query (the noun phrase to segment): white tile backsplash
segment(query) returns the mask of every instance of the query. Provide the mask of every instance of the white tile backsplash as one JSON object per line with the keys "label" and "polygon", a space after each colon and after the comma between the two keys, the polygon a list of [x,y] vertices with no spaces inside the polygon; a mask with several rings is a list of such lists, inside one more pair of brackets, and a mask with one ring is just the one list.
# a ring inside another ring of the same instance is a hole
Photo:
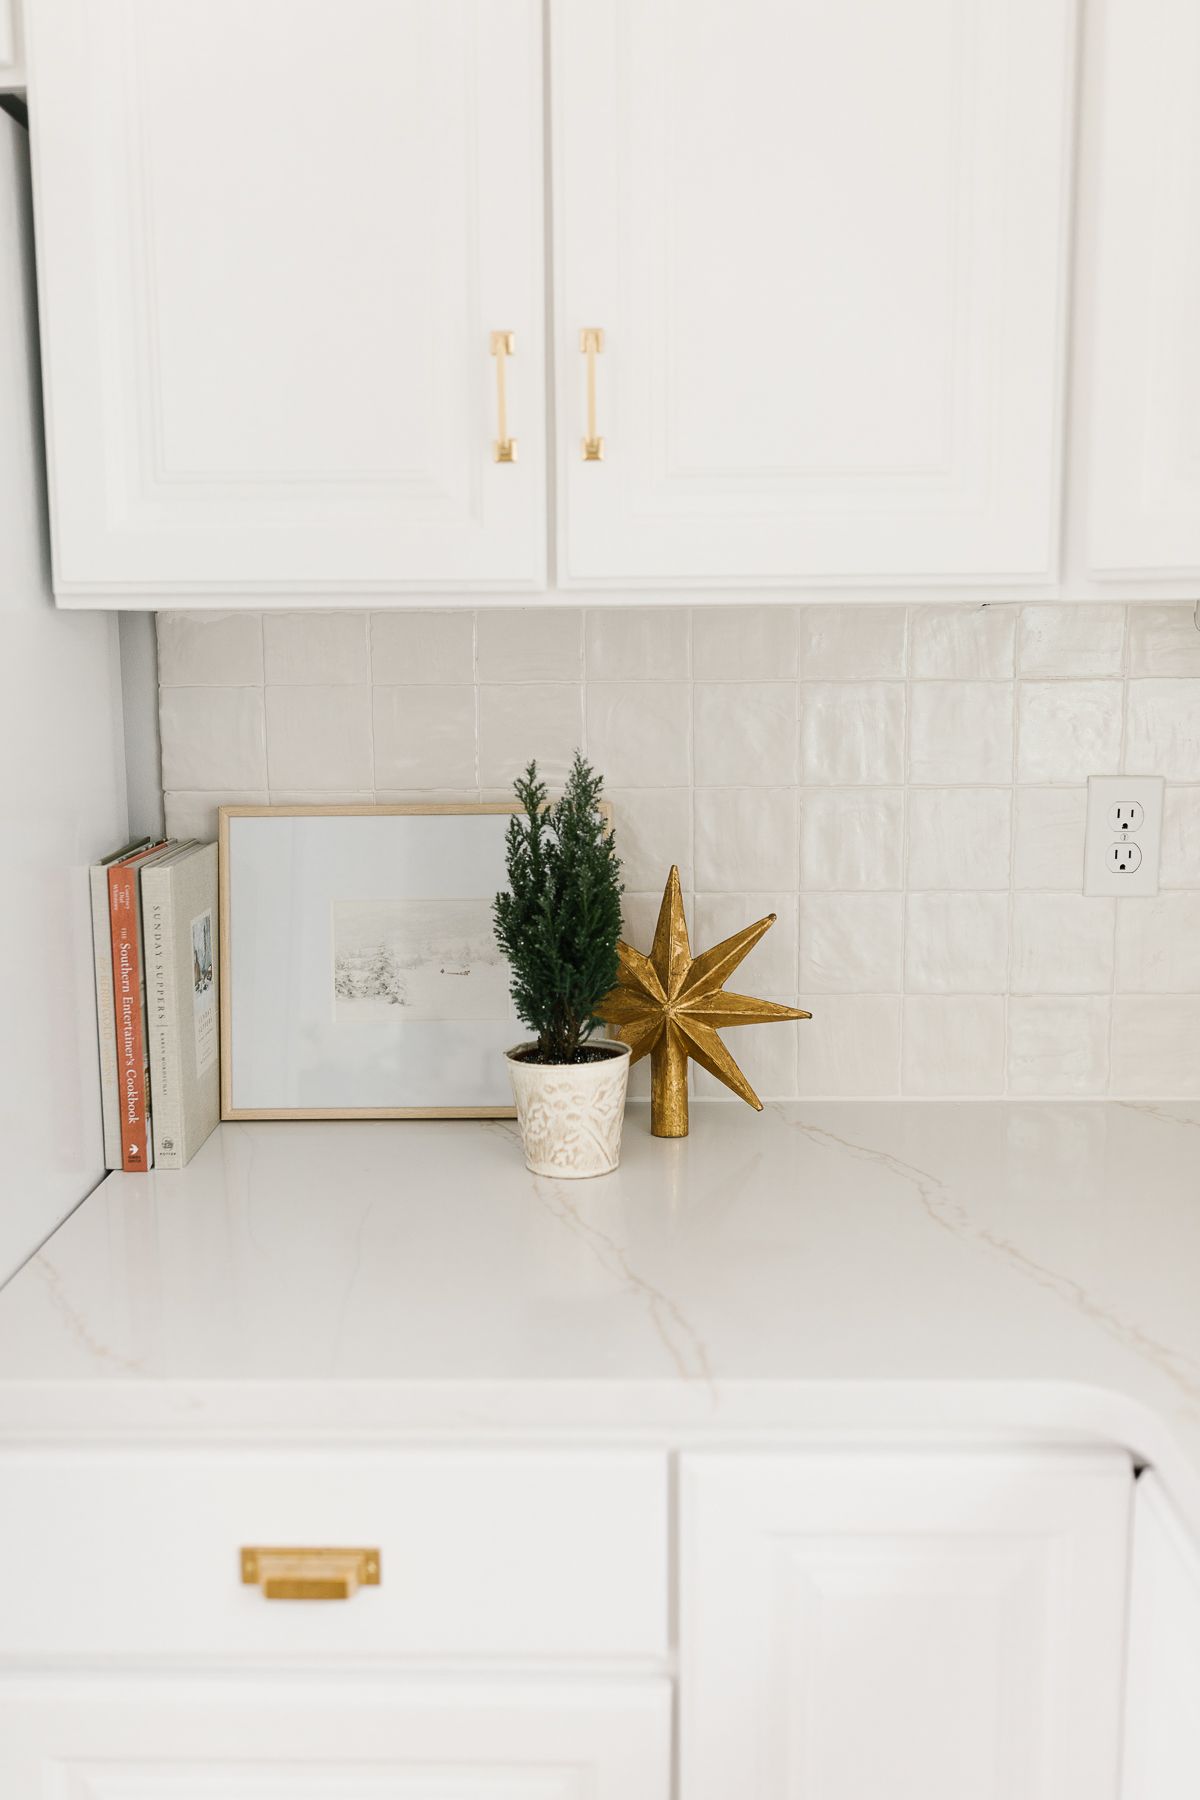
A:
{"label": "white tile backsplash", "polygon": [[[739,1031],[729,1044],[762,1096],[1200,1095],[1200,639],[1189,607],[822,604],[331,612],[173,612],[158,619],[163,776],[168,829],[177,835],[213,836],[219,803],[502,798],[531,755],[557,785],[577,745],[606,773],[626,882],[626,931],[647,947],[669,863],[679,862],[697,951],[773,910],[778,917],[730,985],[812,1009],[814,1020]],[[1087,775],[1121,768],[1167,776],[1160,896],[1119,902],[1080,895]]]}
{"label": "white tile backsplash", "polygon": [[804,893],[799,902],[799,990],[804,993],[897,993],[902,985],[903,896],[898,893]]}
{"label": "white tile backsplash", "polygon": [[914,607],[910,616],[911,674],[918,679],[1004,679],[1013,676],[1016,616],[1014,607],[998,606],[931,605]]}
{"label": "white tile backsplash", "polygon": [[802,683],[799,697],[802,780],[809,785],[891,784],[904,779],[905,687],[898,683]]}
{"label": "white tile backsplash", "polygon": [[906,906],[905,983],[907,991],[918,993],[947,993],[1002,992],[1006,989],[1009,928],[1007,893],[909,893]]}
{"label": "white tile backsplash", "polygon": [[797,616],[792,607],[750,604],[696,608],[692,613],[693,677],[698,680],[763,680],[795,678],[797,670],[798,649]]}
{"label": "white tile backsplash", "polygon": [[694,776],[697,787],[736,784],[760,786],[795,785],[798,735],[795,689],[793,683],[726,683],[696,683],[694,690]]}
{"label": "white tile backsplash", "polygon": [[443,787],[471,788],[477,783],[475,736],[476,691],[471,685],[375,685],[373,693],[375,780],[382,788],[419,790]]}
{"label": "white tile backsplash", "polygon": [[1017,781],[1037,783],[1074,783],[1086,781],[1088,775],[1120,772],[1123,687],[1120,682],[1020,682],[1018,689],[1018,738]]}
{"label": "white tile backsplash", "polygon": [[1003,1090],[1005,1057],[1005,1001],[1000,995],[912,995],[905,997],[902,1025],[902,1081],[904,1093],[931,1097],[993,1095]]}
{"label": "white tile backsplash", "polygon": [[[1200,678],[1191,679],[1133,680],[1128,683],[1128,708],[1124,768],[1129,773],[1153,773],[1165,776],[1168,781],[1200,782]],[[1200,642],[1200,632],[1193,632]]]}
{"label": "white tile backsplash", "polygon": [[1013,901],[1011,990],[1015,993],[1073,994],[1111,992],[1113,978],[1115,900],[1069,893],[1020,893]]}
{"label": "white tile backsplash", "polygon": [[265,679],[268,686],[282,684],[363,684],[369,680],[368,621],[365,614],[352,612],[331,613],[307,612],[299,613],[266,613],[262,620]]}
{"label": "white tile backsplash", "polygon": [[914,890],[1008,889],[1010,872],[1012,790],[993,788],[914,788],[909,795],[909,854],[907,887]]}
{"label": "white tile backsplash", "polygon": [[1008,1005],[1008,1075],[1010,1092],[1026,1097],[1085,1096],[1102,1094],[1106,1089],[1111,1001],[1108,996],[1041,995],[1013,996]]}
{"label": "white tile backsplash", "polygon": [[513,608],[480,611],[476,625],[476,665],[479,682],[506,683],[577,681],[582,677],[582,613],[575,609]]}
{"label": "white tile backsplash", "polygon": [[475,619],[470,612],[378,612],[369,616],[372,680],[376,685],[472,683],[475,678]]}
{"label": "white tile backsplash", "polygon": [[691,786],[692,774],[691,733],[691,687],[687,683],[597,682],[586,686],[586,732],[589,758],[613,786]]}
{"label": "white tile backsplash", "polygon": [[365,684],[357,686],[269,686],[265,689],[268,778],[272,792],[279,788],[327,791],[373,787],[372,690]]}
{"label": "white tile backsplash", "polygon": [[910,695],[909,780],[921,784],[1008,784],[1012,777],[1013,729],[1013,684],[945,681],[913,682]]}

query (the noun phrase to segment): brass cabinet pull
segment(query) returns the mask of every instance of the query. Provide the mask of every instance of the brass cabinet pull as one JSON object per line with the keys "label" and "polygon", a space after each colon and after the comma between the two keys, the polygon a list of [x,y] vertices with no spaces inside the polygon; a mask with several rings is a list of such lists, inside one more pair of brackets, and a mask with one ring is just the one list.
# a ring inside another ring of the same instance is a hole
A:
{"label": "brass cabinet pull", "polygon": [[604,351],[604,331],[599,328],[582,328],[580,346],[587,360],[586,367],[587,395],[587,433],[583,440],[583,460],[589,462],[602,461],[604,456],[604,440],[597,430],[596,357]]}
{"label": "brass cabinet pull", "polygon": [[514,463],[517,459],[517,440],[508,435],[507,417],[506,368],[508,358],[515,354],[515,333],[511,331],[492,331],[490,341],[491,353],[496,360],[497,404],[497,421],[498,435],[493,445],[494,460],[498,463]]}
{"label": "brass cabinet pull", "polygon": [[352,1597],[360,1586],[379,1585],[381,1580],[381,1561],[378,1549],[245,1547],[240,1551],[242,1584],[258,1585],[267,1600],[344,1600]]}

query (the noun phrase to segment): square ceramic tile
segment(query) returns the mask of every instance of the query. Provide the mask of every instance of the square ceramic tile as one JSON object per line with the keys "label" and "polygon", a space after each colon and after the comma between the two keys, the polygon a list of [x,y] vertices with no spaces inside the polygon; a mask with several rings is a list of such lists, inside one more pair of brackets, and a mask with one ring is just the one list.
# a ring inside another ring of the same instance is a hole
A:
{"label": "square ceramic tile", "polygon": [[1129,773],[1157,773],[1174,782],[1200,781],[1200,679],[1138,680],[1128,682],[1128,714],[1124,766]]}
{"label": "square ceramic tile", "polygon": [[1117,989],[1124,992],[1200,993],[1200,893],[1175,892],[1118,901],[1117,934]]}
{"label": "square ceramic tile", "polygon": [[1008,927],[1008,895],[987,893],[910,893],[906,905],[905,984],[909,992],[1003,992],[1007,985]]}
{"label": "square ceramic tile", "polygon": [[1014,886],[1019,889],[1053,889],[1082,892],[1087,799],[1087,787],[1065,788],[1017,788],[1014,839]]}
{"label": "square ceramic tile", "polygon": [[1014,995],[1008,1005],[1008,1082],[1012,1094],[1037,1096],[1072,1095],[1086,1096],[1104,1093],[1108,1076],[1108,1043],[1111,1002],[1108,996]]}
{"label": "square ceramic tile", "polygon": [[1009,784],[1012,778],[1013,690],[1009,683],[914,682],[910,691],[909,779],[915,784]]}
{"label": "square ceramic tile", "polygon": [[542,684],[479,687],[478,692],[479,781],[488,786],[510,785],[533,758],[541,774],[553,788],[561,787],[583,736],[581,687],[576,684]]}
{"label": "square ceramic tile", "polygon": [[695,901],[691,934],[693,953],[700,953],[774,912],[775,922],[738,966],[727,983],[731,990],[790,1003],[797,990],[796,898],[793,894],[759,893],[697,894]]}
{"label": "square ceramic tile", "polygon": [[260,790],[268,786],[263,689],[252,687],[161,688],[159,698],[163,790]]}
{"label": "square ceramic tile", "polygon": [[698,787],[738,785],[773,786],[793,784],[796,778],[797,746],[796,691],[793,683],[730,683],[696,684],[694,690],[694,776]]}
{"label": "square ceramic tile", "polygon": [[1014,899],[1012,926],[1013,942],[1011,985],[1013,993],[1061,994],[1110,992],[1113,975],[1115,901],[1107,898],[1067,893],[1020,893]]}
{"label": "square ceramic tile", "polygon": [[1000,995],[913,995],[905,998],[902,1022],[902,1092],[918,1096],[1001,1096],[1005,1090],[1005,1001]]}
{"label": "square ceramic tile", "polygon": [[802,679],[817,681],[861,681],[903,677],[906,663],[907,615],[904,606],[843,604],[805,606],[799,609],[799,672]]}
{"label": "square ceramic tile", "polygon": [[373,691],[375,782],[379,789],[416,790],[439,788],[471,789],[476,782],[475,691],[470,685],[430,685],[422,686],[376,686]]}
{"label": "square ceramic tile", "polygon": [[1122,670],[1125,628],[1125,608],[1116,604],[1027,605],[1021,609],[1018,643],[1018,669],[1023,676],[1052,678],[1119,675]]}
{"label": "square ceramic tile", "polygon": [[800,900],[798,991],[802,994],[838,992],[871,993],[899,992],[902,972],[902,895],[889,893],[806,893]]}
{"label": "square ceramic tile", "polygon": [[230,791],[226,790],[170,792],[164,794],[165,832],[169,836],[181,839],[192,838],[207,842],[216,840],[218,833],[218,808],[223,805],[264,806],[269,805],[269,792],[265,789],[248,791]]}
{"label": "square ceramic tile", "polygon": [[477,615],[476,632],[477,673],[479,682],[504,683],[575,681],[582,675],[582,612],[574,608],[525,608],[481,609]]}
{"label": "square ceramic tile", "polygon": [[1196,629],[1194,601],[1172,605],[1132,605],[1129,609],[1129,673],[1134,676],[1200,676],[1200,631]]}
{"label": "square ceramic tile", "polygon": [[367,628],[368,616],[362,612],[329,612],[264,613],[262,620],[266,683],[270,685],[337,685],[366,683],[369,677]]}
{"label": "square ceramic tile", "polygon": [[689,683],[592,682],[585,689],[587,758],[612,787],[646,786],[691,786],[691,688]]}
{"label": "square ceramic tile", "polygon": [[887,784],[904,780],[905,687],[897,683],[841,684],[804,683],[799,691],[802,779],[808,784]]}
{"label": "square ceramic tile", "polygon": [[687,789],[610,789],[606,794],[613,807],[616,844],[625,888],[633,892],[657,892],[661,899],[672,864],[678,865],[684,891],[692,888],[692,797]]}
{"label": "square ceramic tile", "polygon": [[915,678],[971,680],[1012,678],[1017,608],[1006,604],[973,603],[917,606],[910,613],[910,675]]}
{"label": "square ceramic tile", "polygon": [[1018,685],[1018,781],[1036,783],[1072,783],[1085,781],[1090,775],[1120,772],[1123,688],[1121,682],[1059,682],[1023,682]]}
{"label": "square ceramic tile", "polygon": [[797,669],[797,625],[794,607],[744,604],[733,606],[703,606],[692,609],[693,676],[698,680],[765,680],[793,678]]}
{"label": "square ceramic tile", "polygon": [[669,681],[687,679],[690,673],[690,614],[687,606],[668,607],[600,607],[588,609],[584,617],[585,669],[588,680],[621,681]]}
{"label": "square ceramic tile", "polygon": [[812,1020],[800,1023],[797,1029],[797,1091],[800,1097],[889,1097],[899,1092],[900,1004],[898,996],[832,995],[813,999]]}
{"label": "square ceramic tile", "polygon": [[800,824],[800,882],[805,890],[849,890],[898,889],[903,885],[904,793],[902,789],[833,789],[808,789],[801,797]]}
{"label": "square ceramic tile", "polygon": [[1163,1099],[1200,1097],[1200,995],[1118,995],[1114,998],[1109,1091],[1114,1095]]}
{"label": "square ceramic tile", "polygon": [[[805,1022],[777,1021],[738,1028],[722,1034],[726,1048],[757,1097],[764,1102],[792,1098],[796,1095],[797,1032],[806,1028]],[[694,1089],[696,1101],[728,1101],[740,1106],[746,1104],[727,1087],[698,1065],[694,1065]]]}
{"label": "square ceramic tile", "polygon": [[266,692],[266,719],[269,781],[272,791],[281,788],[323,790],[369,788],[374,786],[370,688],[362,685],[353,687],[267,687]]}
{"label": "square ceramic tile", "polygon": [[909,889],[1007,889],[1009,883],[1012,790],[983,788],[914,788],[909,794],[909,844],[908,885]]}
{"label": "square ceramic tile", "polygon": [[263,679],[262,614],[255,612],[194,612],[186,610],[168,610],[157,614],[158,681],[162,687],[262,685]]}
{"label": "square ceramic tile", "polygon": [[794,789],[744,788],[701,788],[694,793],[696,890],[703,892],[737,892],[748,890],[791,892],[797,888],[798,854],[797,806]]}
{"label": "square ceramic tile", "polygon": [[475,615],[468,611],[392,611],[371,613],[369,620],[371,676],[374,685],[470,683],[474,680]]}
{"label": "square ceramic tile", "polygon": [[1160,866],[1160,886],[1167,888],[1200,887],[1200,787],[1184,788],[1168,786],[1165,791],[1164,819]]}

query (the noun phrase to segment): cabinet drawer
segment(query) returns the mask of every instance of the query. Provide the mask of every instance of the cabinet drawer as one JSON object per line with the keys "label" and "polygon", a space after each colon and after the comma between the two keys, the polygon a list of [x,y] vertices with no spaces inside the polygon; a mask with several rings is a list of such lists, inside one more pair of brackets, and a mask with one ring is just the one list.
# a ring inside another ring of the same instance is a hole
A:
{"label": "cabinet drawer", "polygon": [[[0,1656],[238,1655],[243,1656],[657,1656],[665,1650],[667,1598],[667,1491],[665,1459],[649,1452],[506,1450],[469,1451],[227,1451],[9,1452],[0,1458]],[[366,1546],[380,1551],[383,1580],[344,1601],[272,1601],[240,1579],[242,1546]]]}

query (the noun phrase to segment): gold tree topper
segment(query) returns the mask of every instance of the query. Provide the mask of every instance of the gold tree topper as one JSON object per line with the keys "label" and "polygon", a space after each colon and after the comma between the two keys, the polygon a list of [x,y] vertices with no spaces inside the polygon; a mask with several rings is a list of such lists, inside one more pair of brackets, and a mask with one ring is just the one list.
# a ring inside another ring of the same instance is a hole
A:
{"label": "gold tree topper", "polygon": [[631,1064],[651,1055],[651,1131],[658,1136],[685,1136],[688,1131],[687,1063],[689,1056],[758,1111],[761,1103],[717,1033],[723,1027],[812,1017],[810,1013],[781,1004],[723,991],[725,982],[775,920],[775,913],[747,926],[694,959],[691,954],[678,869],[672,865],[648,958],[622,940],[617,947],[620,969],[617,983],[597,1009],[597,1016],[617,1028],[617,1036],[631,1047]]}

